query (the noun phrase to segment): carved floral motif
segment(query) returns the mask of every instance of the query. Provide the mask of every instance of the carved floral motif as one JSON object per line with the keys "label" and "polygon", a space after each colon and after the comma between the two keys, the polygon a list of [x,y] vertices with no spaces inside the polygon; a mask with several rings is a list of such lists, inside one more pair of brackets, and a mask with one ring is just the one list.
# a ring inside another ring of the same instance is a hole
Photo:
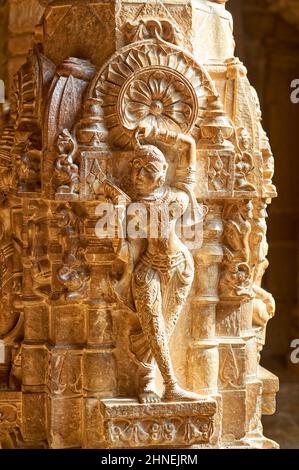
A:
{"label": "carved floral motif", "polygon": [[178,82],[177,77],[166,74],[161,71],[148,75],[137,77],[130,86],[124,97],[123,107],[127,128],[135,128],[139,125],[155,126],[161,129],[175,130],[177,131],[181,130],[186,131],[187,125],[192,117],[192,96],[189,90],[182,82]]}
{"label": "carved floral motif", "polygon": [[213,431],[213,418],[207,417],[190,417],[186,420],[179,417],[165,419],[148,419],[127,421],[125,420],[108,422],[107,431],[107,439],[117,447],[124,447],[128,445],[135,447],[141,447],[145,445],[190,445],[208,443]]}

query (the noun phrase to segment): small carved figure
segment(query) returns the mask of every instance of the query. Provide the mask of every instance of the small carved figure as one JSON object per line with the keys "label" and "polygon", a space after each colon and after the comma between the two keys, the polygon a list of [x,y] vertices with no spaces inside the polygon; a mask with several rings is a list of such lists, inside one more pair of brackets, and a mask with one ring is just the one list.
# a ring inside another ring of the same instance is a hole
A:
{"label": "small carved figure", "polygon": [[263,168],[264,188],[265,192],[275,196],[277,195],[277,191],[275,185],[271,182],[274,175],[274,158],[273,154],[268,137],[260,124],[262,134],[261,139],[261,151],[263,159]]}
{"label": "small carved figure", "polygon": [[243,201],[238,204],[227,205],[224,215],[225,220],[224,233],[224,257],[223,266],[225,266],[221,277],[220,286],[220,290],[222,297],[239,296],[244,296],[250,298],[252,295],[251,289],[252,285],[252,276],[249,264],[250,258],[250,250],[249,239],[251,231],[251,225],[250,221],[253,216],[253,205],[251,201]]}
{"label": "small carved figure", "polygon": [[64,129],[60,136],[59,136],[57,144],[59,152],[59,156],[56,161],[56,170],[58,179],[64,183],[58,187],[57,192],[59,194],[69,193],[72,194],[78,194],[80,185],[79,172],[78,165],[74,163],[75,156],[77,151],[77,145],[75,139],[67,129]]}
{"label": "small carved figure", "polygon": [[233,259],[237,261],[248,263],[250,254],[249,239],[251,231],[251,226],[250,221],[253,216],[253,205],[251,201],[242,201],[238,204],[227,205],[224,216],[225,218],[225,251],[226,255],[229,259]]}
{"label": "small carved figure", "polygon": [[262,115],[260,103],[258,95],[254,87],[250,87],[252,97],[255,105],[256,117],[258,122],[258,126],[260,143],[260,151],[262,155],[263,161],[263,175],[264,183],[263,181],[264,191],[272,196],[277,196],[277,191],[275,185],[273,185],[272,180],[274,173],[274,157],[271,148],[269,140],[265,131],[262,125]]}
{"label": "small carved figure", "polygon": [[268,249],[268,245],[266,237],[267,229],[266,221],[265,219],[267,215],[266,210],[267,205],[265,201],[256,201],[254,215],[252,222],[252,230],[250,238],[251,258],[251,262],[253,273],[253,292],[254,296],[253,303],[253,316],[252,321],[253,327],[257,328],[261,331],[259,335],[260,341],[259,351],[261,350],[265,342],[265,338],[267,323],[275,315],[275,301],[271,293],[267,292],[262,286],[262,279],[269,264],[267,259]]}
{"label": "small carved figure", "polygon": [[61,228],[62,242],[64,255],[63,260],[64,264],[58,271],[57,276],[59,280],[66,288],[66,298],[70,300],[81,298],[85,296],[88,288],[88,282],[90,278],[90,271],[84,255],[84,248],[85,244],[80,235],[81,214],[76,213],[76,209],[66,205],[64,205],[59,208],[59,212],[61,217],[59,224]]}
{"label": "small carved figure", "polygon": [[9,379],[9,385],[11,389],[21,389],[22,379],[21,358],[22,354],[21,353],[21,345],[16,343],[14,343],[12,350],[12,354],[11,367]]}
{"label": "small carved figure", "polygon": [[21,191],[36,191],[40,190],[40,162],[41,152],[30,147],[30,143],[28,146],[29,148],[25,148],[22,154],[20,159],[19,178],[19,187]]}
{"label": "small carved figure", "polygon": [[238,128],[238,141],[240,152],[236,157],[235,172],[235,189],[239,191],[255,191],[256,189],[254,185],[247,180],[254,169],[253,158],[249,151],[250,145],[250,136],[246,128]]}

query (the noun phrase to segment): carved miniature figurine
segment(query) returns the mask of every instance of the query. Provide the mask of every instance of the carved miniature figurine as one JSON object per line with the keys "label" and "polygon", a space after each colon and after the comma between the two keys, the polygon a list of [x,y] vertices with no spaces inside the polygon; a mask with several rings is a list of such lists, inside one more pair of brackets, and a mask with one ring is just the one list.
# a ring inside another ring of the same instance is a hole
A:
{"label": "carved miniature figurine", "polygon": [[57,193],[60,194],[69,193],[74,194],[78,193],[79,187],[79,172],[78,165],[74,163],[74,160],[77,149],[77,146],[75,140],[67,129],[64,129],[60,136],[59,136],[57,144],[59,152],[59,156],[56,162],[56,169],[57,177],[63,184],[57,188]]}
{"label": "carved miniature figurine", "polygon": [[262,286],[262,279],[268,267],[269,263],[267,259],[268,249],[269,248],[266,237],[267,231],[267,226],[266,221],[267,213],[266,211],[267,205],[265,201],[261,200],[256,202],[255,205],[254,216],[252,220],[252,229],[250,237],[251,259],[251,263],[253,270],[253,292],[254,296],[253,303],[253,316],[252,321],[253,327],[260,330],[259,337],[259,352],[265,343],[266,326],[268,322],[275,314],[275,301],[271,293],[267,292]]}
{"label": "carved miniature figurine", "polygon": [[58,271],[57,276],[66,289],[65,295],[67,299],[71,300],[81,298],[85,296],[88,287],[88,283],[90,275],[89,270],[84,255],[84,240],[81,239],[80,234],[80,214],[77,214],[76,207],[71,207],[67,205],[60,207],[58,212],[60,216],[59,225],[61,229],[61,235],[64,252],[63,260],[64,264]]}
{"label": "carved miniature figurine", "polygon": [[[132,180],[135,191],[134,201],[145,205],[148,215],[146,240],[144,250],[137,256],[130,242],[122,240],[118,255],[124,261],[135,258],[131,284],[133,301],[142,330],[139,334],[132,334],[131,339],[131,348],[141,367],[139,386],[139,401],[145,403],[159,402],[160,398],[155,391],[155,369],[157,364],[163,377],[165,388],[163,400],[170,401],[198,400],[199,396],[189,391],[184,390],[179,386],[174,373],[168,344],[191,288],[194,275],[193,257],[176,233],[176,222],[186,211],[191,201],[195,216],[199,216],[199,210],[192,192],[195,183],[196,167],[196,144],[191,136],[144,127],[137,133],[139,138],[159,141],[171,145],[180,143],[188,145],[188,155],[186,164],[180,163],[177,170],[175,182],[171,187],[165,184],[168,166],[165,156],[155,145],[139,145],[134,156],[132,164]],[[170,208],[168,234],[162,233],[162,224],[159,219],[158,234],[157,238],[151,238],[151,211],[153,207],[158,211],[163,210],[163,206]]]}
{"label": "carved miniature figurine", "polygon": [[51,267],[47,252],[47,244],[46,242],[48,233],[47,224],[48,206],[42,201],[32,201],[29,206],[30,214],[27,221],[28,227],[28,263],[31,267],[31,273],[33,277],[33,287],[37,295],[47,296],[51,290]]}
{"label": "carved miniature figurine", "polygon": [[251,201],[246,200],[236,204],[228,204],[225,210],[224,216],[225,220],[224,247],[224,260],[223,262],[226,267],[221,276],[220,289],[222,297],[227,297],[236,295],[241,296],[251,297],[251,289],[252,283],[250,265],[249,267],[250,251],[249,239],[251,231],[251,226],[250,221],[253,216],[253,206]]}
{"label": "carved miniature figurine", "polygon": [[254,168],[253,159],[252,155],[249,153],[250,143],[250,136],[248,130],[245,128],[239,128],[237,133],[240,152],[236,159],[235,174],[236,181],[235,182],[235,189],[241,191],[255,191],[256,189],[254,185],[248,181],[248,177],[249,178]]}

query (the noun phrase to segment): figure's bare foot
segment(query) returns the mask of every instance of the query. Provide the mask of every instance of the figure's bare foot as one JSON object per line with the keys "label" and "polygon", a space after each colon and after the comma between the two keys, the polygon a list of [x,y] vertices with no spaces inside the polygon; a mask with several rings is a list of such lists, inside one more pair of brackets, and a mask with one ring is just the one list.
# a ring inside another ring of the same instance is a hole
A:
{"label": "figure's bare foot", "polygon": [[144,391],[138,395],[139,401],[140,403],[145,404],[159,403],[161,402],[161,398],[153,391],[149,390],[146,390]]}
{"label": "figure's bare foot", "polygon": [[152,364],[152,366],[145,367],[140,371],[139,379],[138,394],[139,402],[143,404],[160,403],[162,399],[157,395],[156,391],[155,376],[155,368]]}
{"label": "figure's bare foot", "polygon": [[197,401],[203,398],[199,395],[193,392],[185,390],[182,388],[176,383],[172,383],[171,385],[166,385],[165,387],[165,391],[163,397],[163,401]]}

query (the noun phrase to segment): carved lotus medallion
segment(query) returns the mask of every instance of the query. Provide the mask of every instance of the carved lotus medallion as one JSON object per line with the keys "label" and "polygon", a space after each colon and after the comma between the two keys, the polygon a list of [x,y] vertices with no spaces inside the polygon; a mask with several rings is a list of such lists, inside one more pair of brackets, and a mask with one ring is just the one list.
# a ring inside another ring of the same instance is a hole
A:
{"label": "carved lotus medallion", "polygon": [[203,66],[199,65],[191,56],[177,46],[151,41],[141,41],[124,48],[112,57],[99,73],[94,82],[91,89],[91,98],[101,101],[102,114],[101,118],[105,123],[114,146],[119,147],[125,147],[130,143],[132,132],[142,124],[155,125],[162,130],[168,130],[185,133],[191,132],[201,119],[203,111],[206,107],[207,96],[217,95],[213,82]]}
{"label": "carved lotus medallion", "polygon": [[134,129],[141,124],[145,124],[163,129],[188,132],[196,117],[197,108],[195,91],[191,88],[190,84],[179,75],[173,72],[165,72],[158,69],[152,73],[147,72],[142,73],[126,86],[121,100],[120,113],[120,118],[124,125],[128,129]]}

